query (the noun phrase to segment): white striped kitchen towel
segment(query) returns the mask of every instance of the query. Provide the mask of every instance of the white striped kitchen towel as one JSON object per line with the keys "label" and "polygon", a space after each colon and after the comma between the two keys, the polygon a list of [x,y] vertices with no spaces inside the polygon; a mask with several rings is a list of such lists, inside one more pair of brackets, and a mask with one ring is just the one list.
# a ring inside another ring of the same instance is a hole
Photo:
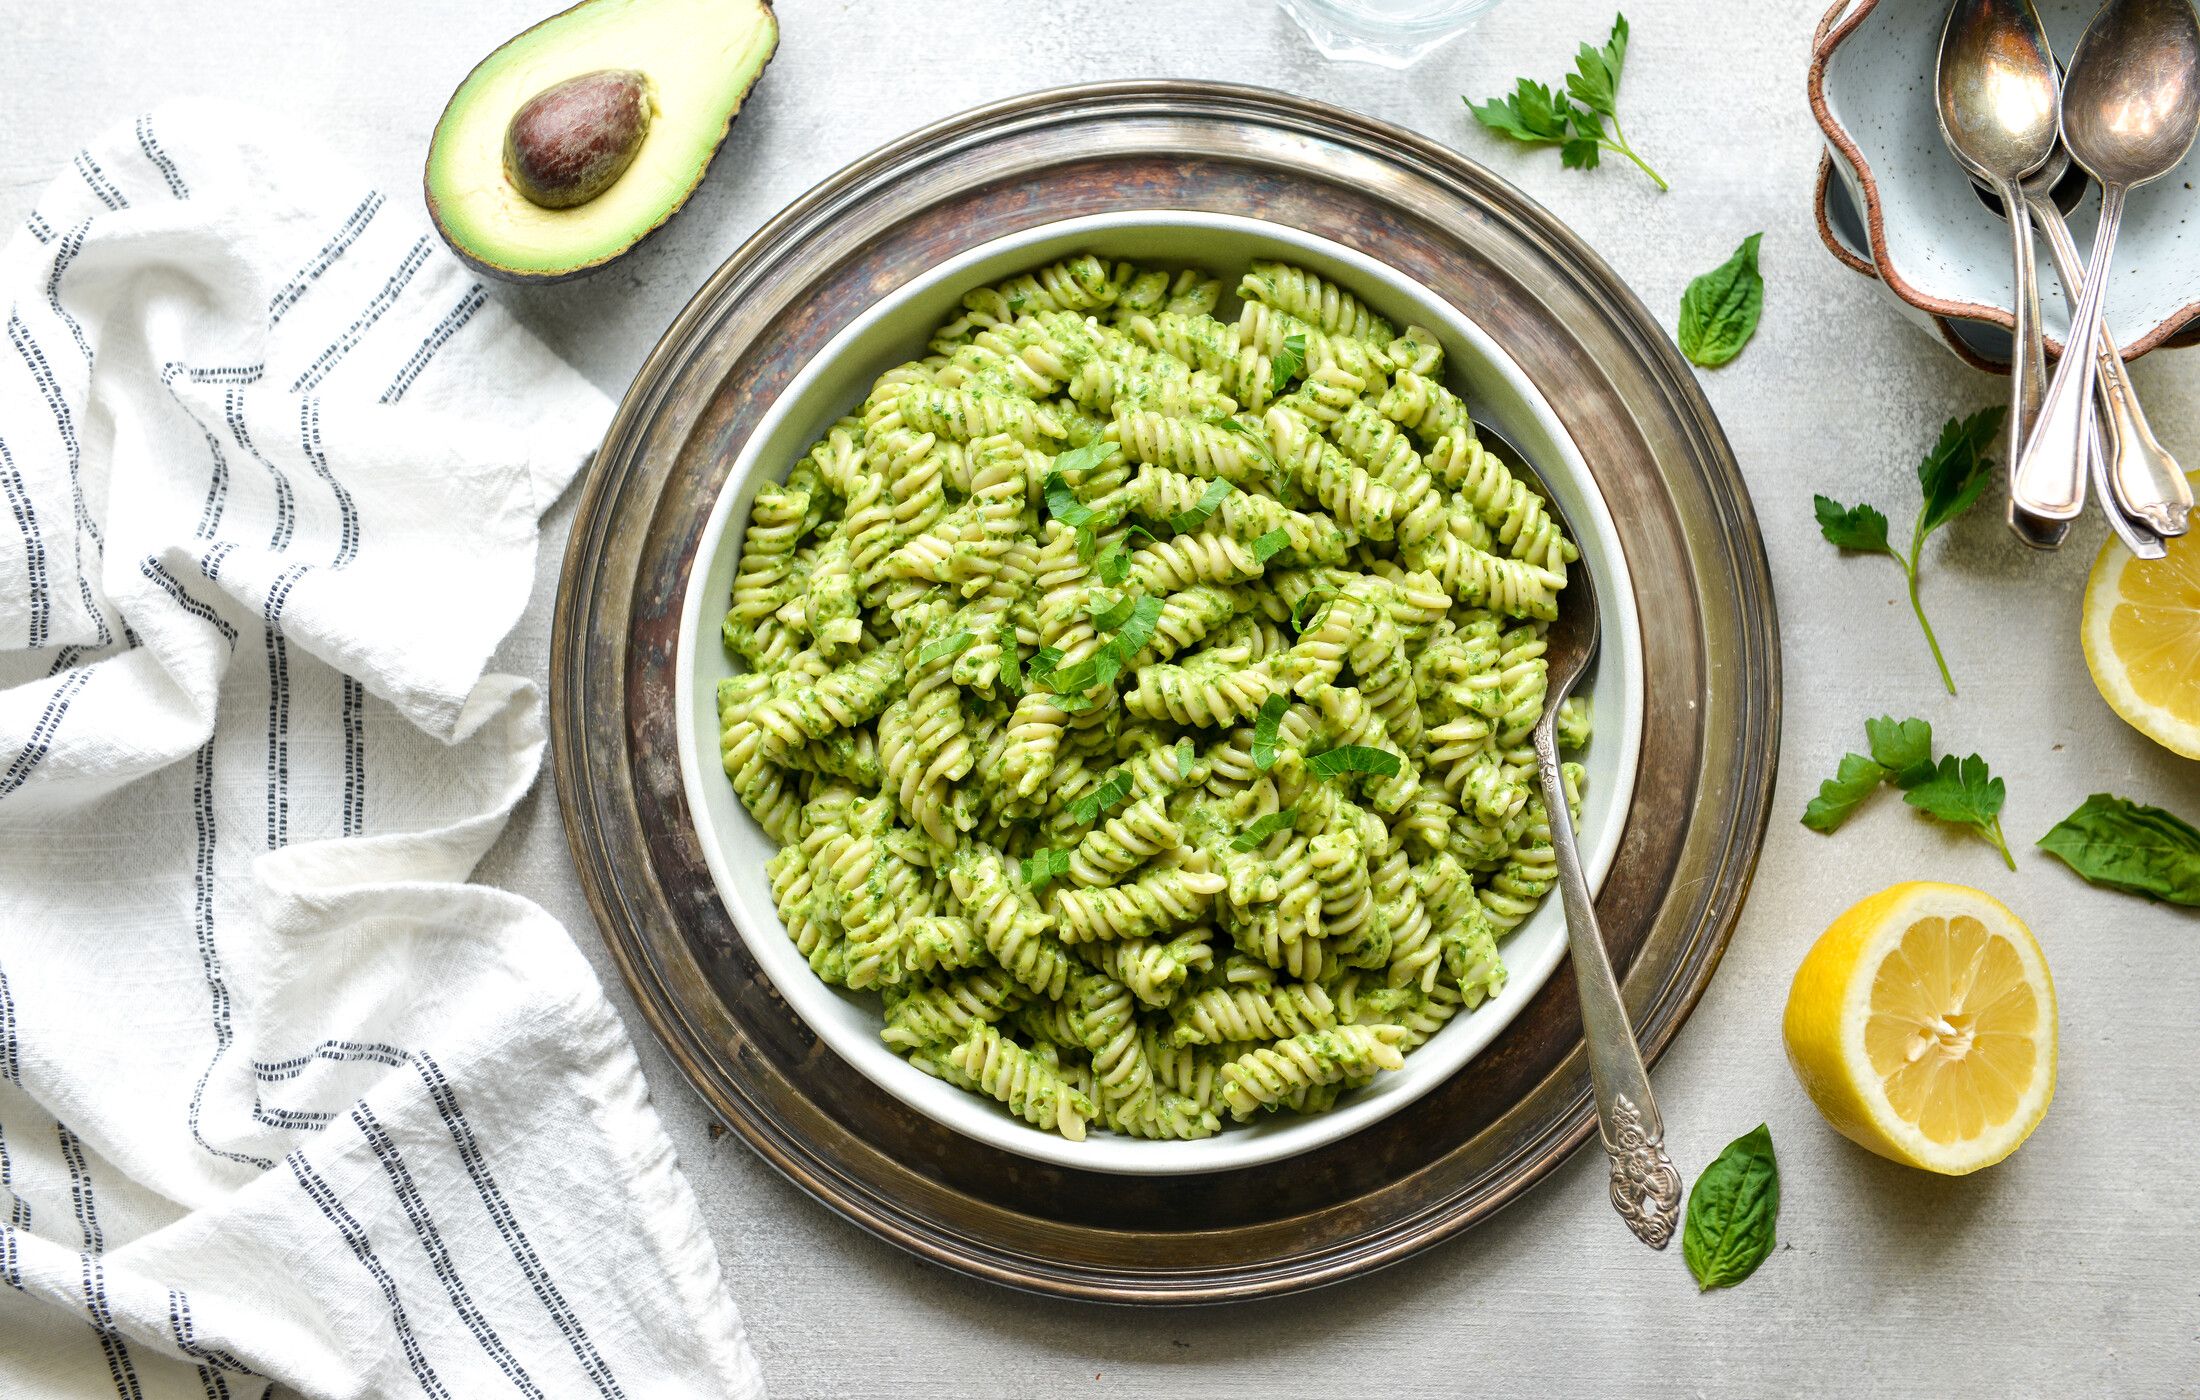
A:
{"label": "white striped kitchen towel", "polygon": [[431,234],[411,197],[387,200],[265,115],[196,103],[159,111],[78,154],[7,243],[0,278],[0,905],[0,1396],[760,1397],[763,1388],[710,1243],[617,1019],[566,931],[527,901],[464,881],[536,776],[545,741],[537,687],[483,669],[529,592],[540,517],[600,435],[608,401],[508,316]]}

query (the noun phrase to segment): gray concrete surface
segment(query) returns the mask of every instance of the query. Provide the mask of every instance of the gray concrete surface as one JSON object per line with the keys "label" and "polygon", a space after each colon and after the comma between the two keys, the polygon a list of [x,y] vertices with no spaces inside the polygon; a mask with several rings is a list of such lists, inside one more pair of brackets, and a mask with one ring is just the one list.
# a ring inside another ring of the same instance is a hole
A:
{"label": "gray concrete surface", "polygon": [[[1735,365],[1703,377],[1750,482],[1780,592],[1788,686],[1778,808],[1747,911],[1715,984],[1656,1075],[1676,1157],[1690,1177],[1730,1138],[1767,1119],[1784,1163],[1780,1251],[1739,1290],[1699,1297],[1676,1251],[1655,1257],[1630,1241],[1603,1203],[1602,1162],[1581,1156],[1487,1228],[1374,1278],[1306,1297],[1233,1309],[1141,1314],[1027,1298],[947,1274],[873,1240],[800,1195],[731,1138],[713,1139],[699,1104],[633,1016],[572,875],[552,793],[538,790],[479,874],[549,907],[611,979],[778,1396],[1285,1395],[1874,1395],[2191,1394],[2200,1383],[2200,1212],[2194,1207],[2200,935],[2193,916],[2090,889],[2036,852],[2011,876],[1988,849],[1881,801],[1829,840],[1794,819],[1868,715],[1918,713],[1958,752],[1981,751],[2007,779],[2010,841],[2023,848],[2092,791],[2110,790],[2200,816],[2200,774],[2121,725],[2093,693],[2075,642],[2079,593],[2102,530],[2090,521],[2059,557],[2026,554],[1984,510],[1930,547],[1926,593],[1964,694],[1942,695],[1889,565],[1835,557],[1812,526],[1812,490],[1876,499],[1903,527],[1914,504],[1913,465],[1942,419],[1994,400],[1999,383],[1952,360],[1822,252],[1808,218],[1819,137],[1803,98],[1813,1],[1639,3],[1621,106],[1633,141],[1673,182],[1664,196],[1623,165],[1585,176],[1473,128],[1458,100],[1564,72],[1577,40],[1603,36],[1611,0],[1515,0],[1404,75],[1323,61],[1269,1],[783,0],[784,46],[705,187],[655,244],[592,281],[494,294],[614,394],[702,277],[781,205],[873,145],[973,104],[1068,81],[1174,74],[1272,85],[1402,122],[1491,164],[1582,231],[1661,316],[1746,233],[1762,229],[1768,305],[1757,340]],[[2017,1157],[1973,1180],[1937,1180],[1870,1157],[1823,1126],[1782,1062],[1777,1022],[1792,969],[1814,935],[1851,900],[1907,876],[1967,880],[2002,896],[2031,923],[2052,957],[2064,1013],[2060,1094],[2041,1130]],[[399,198],[412,198],[429,130],[450,88],[481,54],[552,7],[523,1],[48,5],[0,4],[0,219],[12,224],[82,140],[110,122],[176,94],[229,93],[320,135]],[[2161,357],[2134,374],[2167,444],[2200,465],[2200,359]],[[541,674],[559,550],[554,543],[502,667]],[[571,499],[548,522],[562,542]]]}

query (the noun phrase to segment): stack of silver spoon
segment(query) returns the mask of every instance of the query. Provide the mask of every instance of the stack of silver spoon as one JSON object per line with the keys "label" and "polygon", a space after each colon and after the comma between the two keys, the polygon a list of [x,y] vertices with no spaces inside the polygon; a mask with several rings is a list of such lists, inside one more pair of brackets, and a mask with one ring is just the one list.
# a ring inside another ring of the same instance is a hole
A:
{"label": "stack of silver spoon", "polygon": [[[2194,497],[2182,471],[2148,426],[2105,322],[2106,286],[2126,194],[2178,166],[2200,132],[2200,21],[2188,0],[2107,0],[2076,44],[2062,76],[2032,0],[1954,0],[1944,29],[1936,72],[1936,105],[1944,140],[1974,181],[1995,195],[2010,218],[2015,268],[2015,330],[2007,454],[2009,524],[2028,545],[2057,548],[2084,507],[2090,479],[2113,530],[2139,558],[2161,557],[2164,538],[2186,533]],[[2059,280],[2073,303],[2070,336],[2051,381],[2046,372],[2033,247],[2034,224],[2046,238]],[[2090,256],[2084,264],[2052,192],[2074,162],[2103,187],[2101,217]]]}

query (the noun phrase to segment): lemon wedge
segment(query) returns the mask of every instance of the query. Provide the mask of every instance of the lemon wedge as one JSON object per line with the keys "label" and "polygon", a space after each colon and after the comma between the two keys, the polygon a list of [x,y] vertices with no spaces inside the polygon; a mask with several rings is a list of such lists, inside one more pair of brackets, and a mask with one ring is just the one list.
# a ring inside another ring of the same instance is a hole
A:
{"label": "lemon wedge", "polygon": [[2188,758],[2200,758],[2200,543],[2190,535],[2166,539],[2167,554],[2159,560],[2138,560],[2113,537],[2104,545],[2091,570],[2084,596],[2081,643],[2088,667],[2100,695],[2125,721],[2160,744]]}
{"label": "lemon wedge", "polygon": [[1841,915],[1814,944],[1795,974],[1782,1027],[1789,1061],[1817,1108],[1838,1131],[1879,1156],[1934,1172],[1960,1176],[1994,1164],[2015,1151],[2043,1119],[2056,1081],[2057,1006],[2045,957],[2030,931],[2005,905],[1979,890],[1954,884],[1909,881],[1865,899]]}

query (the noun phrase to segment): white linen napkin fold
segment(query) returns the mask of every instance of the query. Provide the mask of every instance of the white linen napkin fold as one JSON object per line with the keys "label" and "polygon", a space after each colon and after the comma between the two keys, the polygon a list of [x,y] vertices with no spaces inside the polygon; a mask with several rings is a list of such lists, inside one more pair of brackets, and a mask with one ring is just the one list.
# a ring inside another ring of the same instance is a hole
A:
{"label": "white linen napkin fold", "polygon": [[630,1042],[565,930],[526,900],[464,882],[536,775],[545,740],[536,686],[482,670],[527,600],[539,520],[601,434],[609,402],[511,319],[435,237],[409,195],[387,200],[265,113],[188,103],[140,119],[74,157],[0,259],[0,849],[0,1395],[761,1397],[763,1388],[696,1205],[648,1099]]}

